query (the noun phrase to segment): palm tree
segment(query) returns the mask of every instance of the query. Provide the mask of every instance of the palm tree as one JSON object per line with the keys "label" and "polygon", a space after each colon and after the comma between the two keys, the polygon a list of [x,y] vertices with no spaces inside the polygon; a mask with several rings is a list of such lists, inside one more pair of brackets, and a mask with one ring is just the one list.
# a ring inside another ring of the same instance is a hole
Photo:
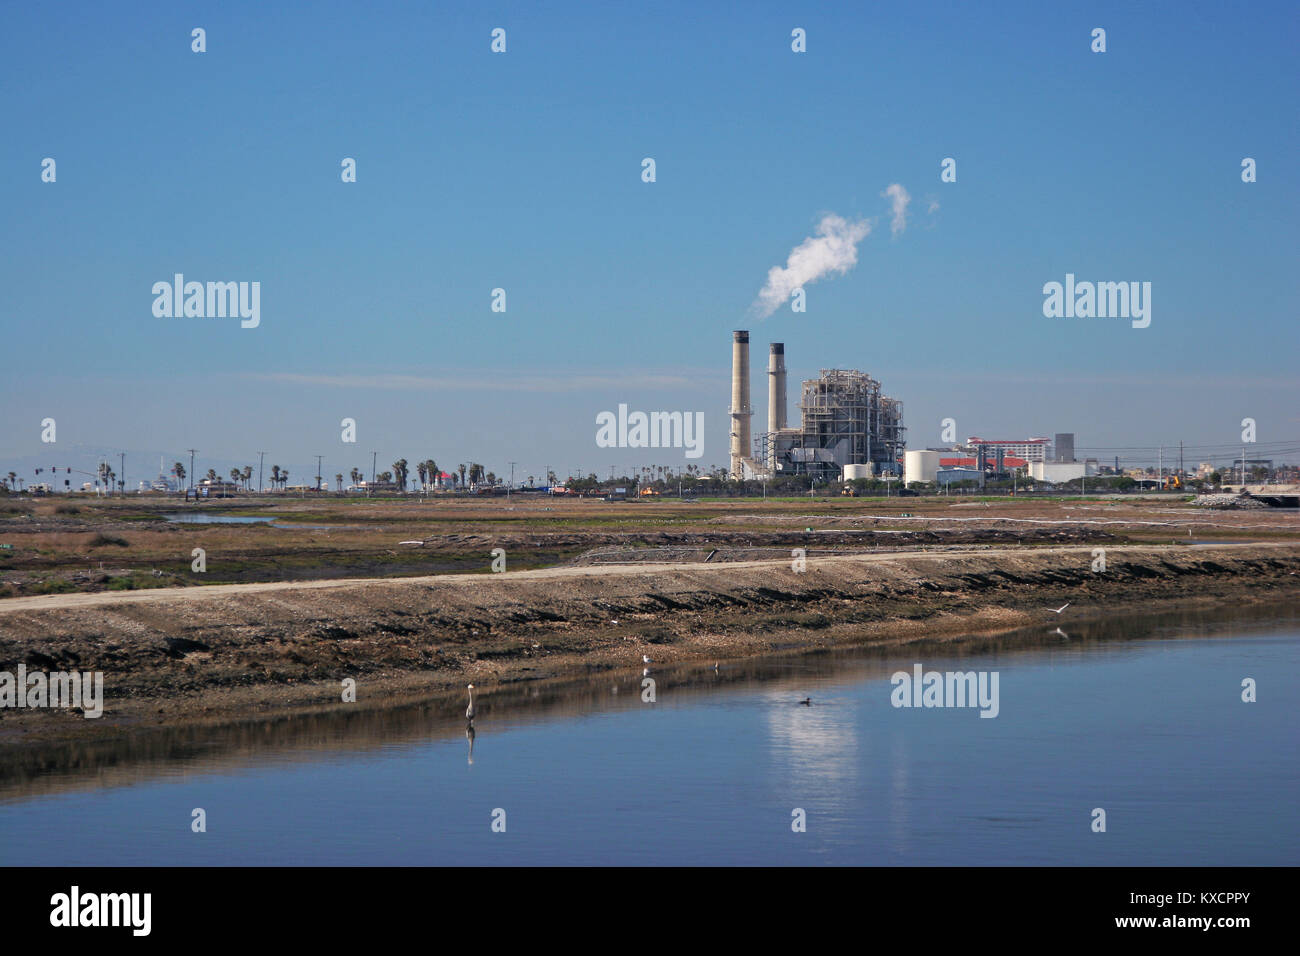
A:
{"label": "palm tree", "polygon": [[408,470],[407,460],[403,458],[393,463],[393,470],[399,490],[404,492],[406,489],[406,485]]}
{"label": "palm tree", "polygon": [[17,474],[12,471],[8,472],[7,481],[8,487],[12,488],[17,478]]}
{"label": "palm tree", "polygon": [[489,471],[486,475],[487,484],[491,487],[495,487],[496,483],[496,477],[494,473]]}
{"label": "palm tree", "polygon": [[419,482],[422,488],[427,487],[426,478],[426,467],[425,462],[421,461],[417,463],[417,471]]}
{"label": "palm tree", "polygon": [[460,477],[460,485],[462,489],[464,488],[467,469],[465,463],[458,464],[458,470]]}
{"label": "palm tree", "polygon": [[288,475],[289,477],[289,471],[285,469],[281,471],[280,479],[282,490],[286,490]]}
{"label": "palm tree", "polygon": [[207,472],[206,477],[210,483],[214,483],[217,479],[217,473],[214,468],[210,468]]}
{"label": "palm tree", "polygon": [[238,468],[231,468],[230,475],[232,482],[238,484],[242,478],[242,471]]}
{"label": "palm tree", "polygon": [[432,486],[436,487],[438,482],[439,470],[435,461],[431,458],[425,460],[426,470],[429,476],[429,481]]}
{"label": "palm tree", "polygon": [[344,477],[341,473],[337,473],[335,477],[336,482],[339,493],[343,491],[343,477]]}
{"label": "palm tree", "polygon": [[281,479],[281,470],[279,465],[273,465],[271,470],[272,488],[274,489]]}
{"label": "palm tree", "polygon": [[178,490],[184,486],[186,475],[187,473],[185,467],[179,462],[175,462],[171,470],[173,475],[177,478],[178,484]]}
{"label": "palm tree", "polygon": [[244,483],[246,491],[252,489],[250,484],[253,470],[250,464],[242,469],[241,477]]}

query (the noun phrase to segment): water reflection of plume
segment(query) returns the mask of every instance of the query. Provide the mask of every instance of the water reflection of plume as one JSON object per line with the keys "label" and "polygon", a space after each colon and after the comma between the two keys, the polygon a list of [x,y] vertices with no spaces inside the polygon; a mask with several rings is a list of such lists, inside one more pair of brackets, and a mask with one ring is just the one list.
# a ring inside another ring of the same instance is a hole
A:
{"label": "water reflection of plume", "polygon": [[854,709],[848,702],[818,703],[815,699],[811,707],[799,706],[793,693],[780,691],[763,693],[769,737],[769,747],[775,769],[780,777],[789,781],[791,797],[805,800],[814,799],[823,806],[843,804],[846,791],[859,783],[861,758],[856,729],[853,723]]}

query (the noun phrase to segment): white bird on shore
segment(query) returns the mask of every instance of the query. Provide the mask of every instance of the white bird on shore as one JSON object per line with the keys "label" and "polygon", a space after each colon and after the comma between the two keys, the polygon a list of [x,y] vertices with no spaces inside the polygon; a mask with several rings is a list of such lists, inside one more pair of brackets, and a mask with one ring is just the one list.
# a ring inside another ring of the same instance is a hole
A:
{"label": "white bird on shore", "polygon": [[473,693],[474,689],[474,684],[468,684],[469,702],[465,714],[467,721],[471,721],[475,718],[476,712]]}
{"label": "white bird on shore", "polygon": [[1060,608],[1056,609],[1045,609],[1059,615],[1067,608],[1070,606],[1070,602],[1068,602]]}
{"label": "white bird on shore", "polygon": [[648,664],[654,662],[648,656],[643,654],[642,657],[643,663]]}

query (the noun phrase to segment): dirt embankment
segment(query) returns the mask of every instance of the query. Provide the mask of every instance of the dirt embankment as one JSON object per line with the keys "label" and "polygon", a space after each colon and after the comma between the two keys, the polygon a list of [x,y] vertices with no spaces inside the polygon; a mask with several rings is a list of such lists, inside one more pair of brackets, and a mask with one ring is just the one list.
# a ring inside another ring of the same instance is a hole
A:
{"label": "dirt embankment", "polygon": [[[935,639],[1041,623],[1053,626],[1138,608],[1300,598],[1300,545],[1251,545],[1191,547],[1107,547],[1105,572],[1096,572],[1092,547],[811,557],[802,574],[788,560],[721,564],[610,566],[388,580],[230,585],[163,591],[16,598],[0,603],[0,670],[103,671],[106,716],[88,721],[61,710],[0,710],[0,740],[96,733],[191,719],[224,719],[336,704],[344,677],[357,680],[358,697],[373,701],[473,682],[479,685],[561,676],[601,668],[641,667],[644,654],[658,667],[677,662],[721,660],[794,647]],[[1060,618],[1045,608],[1072,603]]]}

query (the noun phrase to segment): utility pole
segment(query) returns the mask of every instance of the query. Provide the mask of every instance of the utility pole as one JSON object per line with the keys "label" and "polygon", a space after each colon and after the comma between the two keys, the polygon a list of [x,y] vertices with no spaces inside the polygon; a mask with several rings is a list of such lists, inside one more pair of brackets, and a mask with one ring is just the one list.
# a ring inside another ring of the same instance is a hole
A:
{"label": "utility pole", "polygon": [[194,481],[194,457],[196,453],[196,449],[187,449],[191,455],[191,468],[189,474],[190,483],[188,488],[193,489]]}
{"label": "utility pole", "polygon": [[1163,490],[1163,447],[1160,445],[1158,463],[1158,490]]}
{"label": "utility pole", "polygon": [[259,451],[258,490],[260,495],[263,490],[263,464],[265,451]]}
{"label": "utility pole", "polygon": [[507,498],[510,499],[514,482],[514,469],[517,462],[513,461],[510,461],[511,471],[510,484],[507,491]]}
{"label": "utility pole", "polygon": [[371,482],[372,484],[376,481],[377,458],[377,451],[372,452],[372,473]]}
{"label": "utility pole", "polygon": [[317,476],[317,491],[320,492],[321,476],[321,464],[323,456],[317,454],[318,463]]}
{"label": "utility pole", "polygon": [[123,496],[125,495],[125,483],[124,452],[119,453],[120,462],[119,475],[119,487]]}

